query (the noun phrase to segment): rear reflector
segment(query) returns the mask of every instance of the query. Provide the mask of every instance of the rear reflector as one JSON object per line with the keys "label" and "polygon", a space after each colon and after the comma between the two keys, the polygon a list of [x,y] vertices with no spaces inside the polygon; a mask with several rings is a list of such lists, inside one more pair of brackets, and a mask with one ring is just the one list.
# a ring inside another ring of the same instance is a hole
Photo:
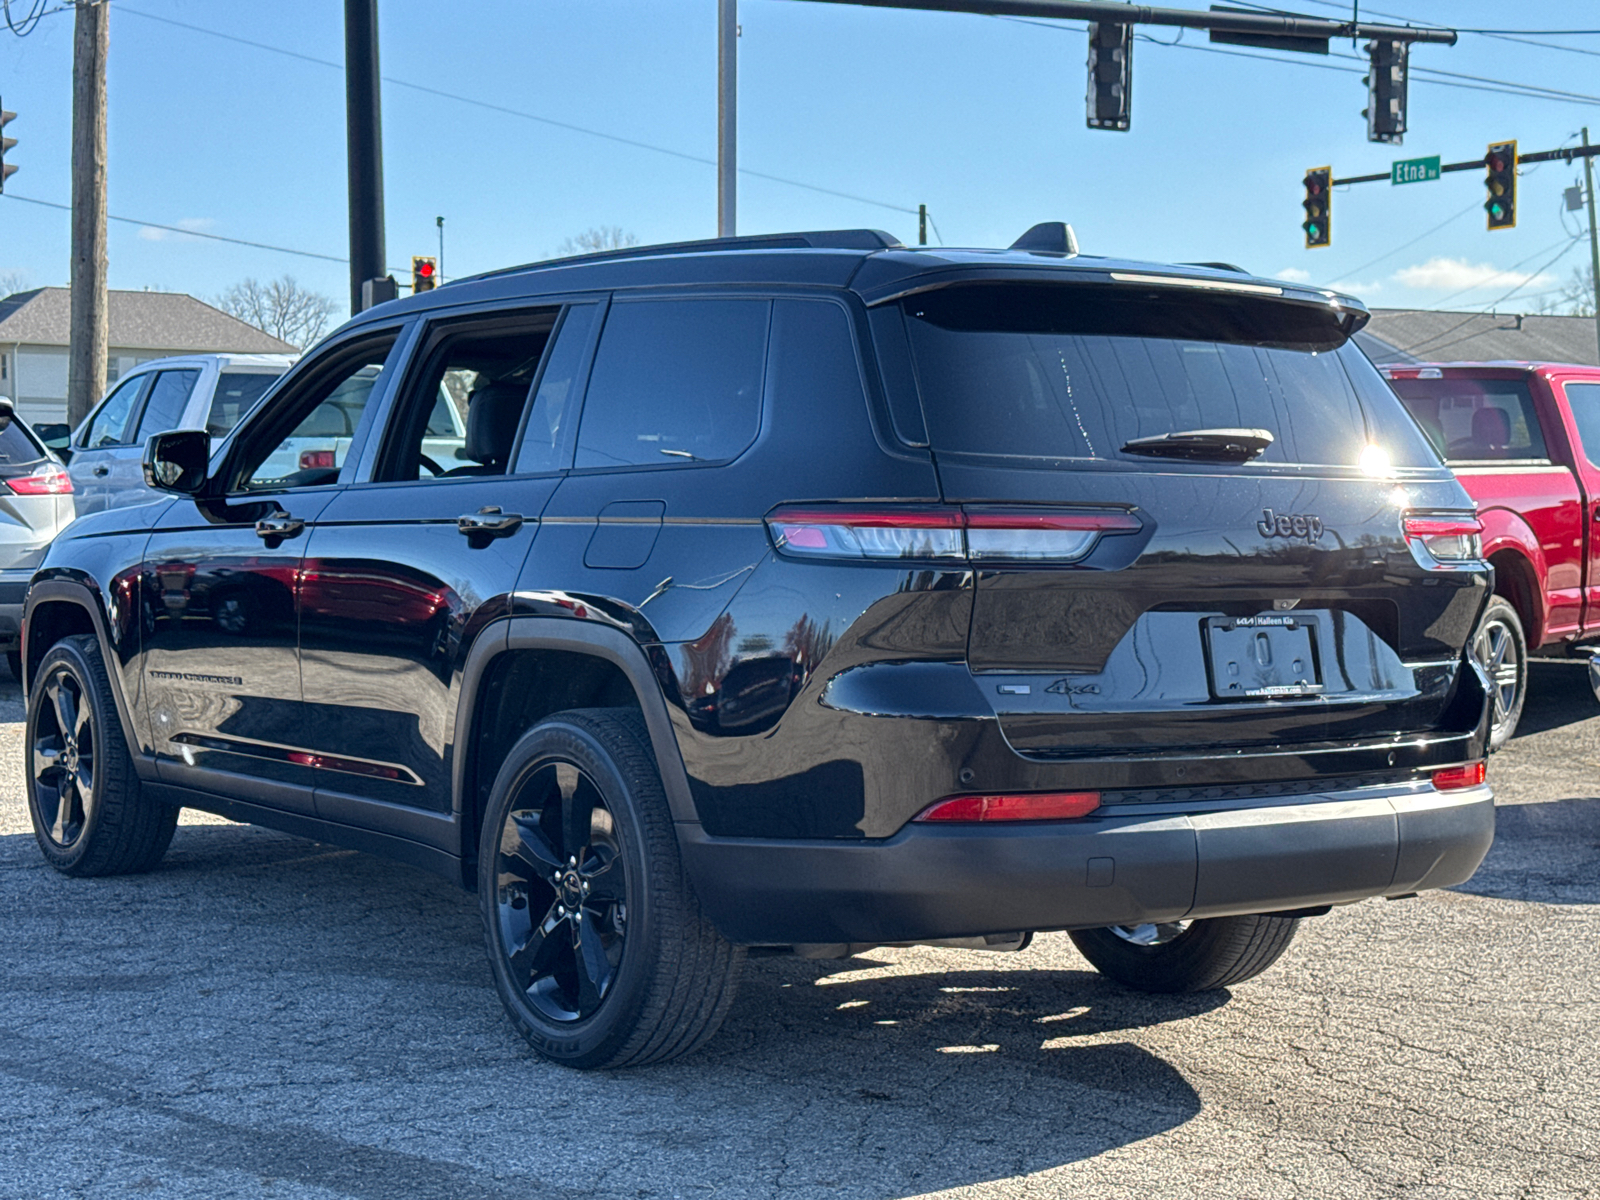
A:
{"label": "rear reflector", "polygon": [[322,469],[330,469],[336,466],[334,450],[312,450],[302,451],[299,457],[299,466],[301,470]]}
{"label": "rear reflector", "polygon": [[37,467],[31,474],[6,480],[6,484],[13,493],[21,495],[55,495],[70,494],[74,491],[68,473],[58,464],[47,462]]}
{"label": "rear reflector", "polygon": [[1128,511],[985,508],[915,508],[847,509],[785,507],[774,511],[766,520],[779,550],[792,557],[860,559],[877,561],[920,560],[959,562],[1021,561],[1067,563],[1086,558],[1102,535],[1138,532],[1143,526],[1138,518]]}
{"label": "rear reflector", "polygon": [[1436,771],[1432,775],[1432,782],[1437,791],[1456,790],[1478,786],[1486,781],[1486,761],[1478,761]]}
{"label": "rear reflector", "polygon": [[[1482,523],[1476,516],[1459,514],[1439,515],[1406,514],[1402,519],[1403,532],[1418,561],[1427,567],[1443,567],[1482,560]],[[1420,549],[1424,555],[1415,554]]]}
{"label": "rear reflector", "polygon": [[979,795],[953,797],[936,803],[915,818],[917,822],[986,822],[1059,820],[1083,817],[1100,806],[1099,792]]}

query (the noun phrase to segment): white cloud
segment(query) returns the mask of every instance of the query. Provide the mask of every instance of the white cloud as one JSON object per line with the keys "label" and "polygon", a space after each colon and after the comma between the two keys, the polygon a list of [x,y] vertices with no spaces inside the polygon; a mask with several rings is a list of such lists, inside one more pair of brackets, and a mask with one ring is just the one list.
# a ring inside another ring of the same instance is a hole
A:
{"label": "white cloud", "polygon": [[[190,241],[197,240],[175,230],[151,226],[141,226],[138,231],[138,237],[143,240],[152,241]],[[176,222],[177,226],[184,230],[203,232],[210,230],[217,222],[212,218],[183,218]]]}
{"label": "white cloud", "polygon": [[1385,285],[1379,280],[1374,280],[1369,282],[1353,281],[1343,281],[1336,285],[1335,290],[1345,294],[1360,297],[1366,296],[1382,291]]}
{"label": "white cloud", "polygon": [[1487,263],[1472,263],[1464,259],[1436,257],[1423,263],[1403,268],[1393,275],[1394,280],[1404,286],[1418,289],[1454,292],[1487,287],[1511,288],[1536,283],[1542,284],[1555,282],[1555,277],[1547,274],[1503,270]]}
{"label": "white cloud", "polygon": [[1308,282],[1311,278],[1310,272],[1301,268],[1289,267],[1276,272],[1274,277],[1287,281],[1299,283]]}

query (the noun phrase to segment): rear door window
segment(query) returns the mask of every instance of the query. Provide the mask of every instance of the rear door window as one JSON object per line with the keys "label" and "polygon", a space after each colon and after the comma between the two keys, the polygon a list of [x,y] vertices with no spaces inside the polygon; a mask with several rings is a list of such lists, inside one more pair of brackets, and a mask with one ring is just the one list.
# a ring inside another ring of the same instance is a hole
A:
{"label": "rear door window", "polygon": [[574,466],[581,469],[728,461],[743,452],[755,439],[760,427],[762,385],[771,302],[756,299],[615,301],[606,319],[584,403]]}
{"label": "rear door window", "polygon": [[1275,439],[1254,462],[1357,466],[1369,435],[1348,368],[1372,369],[1365,359],[1346,367],[1345,334],[1327,310],[1279,301],[1073,285],[964,285],[932,291],[903,302],[931,444],[936,452],[1003,457],[1025,465],[1077,459],[1150,463],[1155,460],[1122,450],[1135,439],[1203,429],[1262,429]]}
{"label": "rear door window", "polygon": [[7,467],[12,465],[37,462],[45,458],[43,450],[26,433],[20,421],[13,419],[0,432],[0,467]]}
{"label": "rear door window", "polygon": [[194,369],[160,371],[149,391],[133,442],[141,446],[149,436],[181,427],[183,415],[200,373]]}
{"label": "rear door window", "polygon": [[1525,380],[1452,376],[1435,379],[1391,379],[1393,389],[1448,462],[1524,460],[1547,460],[1547,449],[1528,385]]}
{"label": "rear door window", "polygon": [[281,376],[276,373],[233,371],[223,371],[220,375],[207,418],[206,429],[214,438],[228,434],[245,414],[252,410],[263,395]]}

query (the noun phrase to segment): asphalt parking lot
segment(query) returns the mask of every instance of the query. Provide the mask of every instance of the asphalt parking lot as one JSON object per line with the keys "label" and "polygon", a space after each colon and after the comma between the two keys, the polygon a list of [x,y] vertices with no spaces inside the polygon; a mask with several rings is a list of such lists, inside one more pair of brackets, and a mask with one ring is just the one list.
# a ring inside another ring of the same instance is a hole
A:
{"label": "asphalt parking lot", "polygon": [[1467,886],[1402,902],[1369,901],[1309,922],[1277,968],[1228,994],[1166,999],[1125,993],[1095,976],[1064,935],[1045,935],[1021,955],[895,949],[844,962],[754,961],[724,1032],[700,1055],[662,1068],[583,1076],[534,1060],[503,1018],[487,972],[473,898],[418,870],[263,830],[187,816],[161,869],[141,878],[68,881],[43,866],[21,797],[21,702],[15,683],[0,685],[0,1170],[0,1197],[352,1197],[356,1198],[1089,1196],[1110,1197],[1600,1197],[1600,712],[1578,668],[1540,664],[1521,734],[1490,769],[1503,803],[1495,851]]}

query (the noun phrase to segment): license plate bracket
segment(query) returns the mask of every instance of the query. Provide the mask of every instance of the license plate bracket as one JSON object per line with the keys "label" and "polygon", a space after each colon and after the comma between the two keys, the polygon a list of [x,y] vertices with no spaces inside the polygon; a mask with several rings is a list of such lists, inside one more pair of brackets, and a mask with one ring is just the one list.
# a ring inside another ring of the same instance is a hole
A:
{"label": "license plate bracket", "polygon": [[1207,617],[1202,627],[1212,694],[1217,700],[1265,700],[1319,695],[1324,689],[1320,670],[1318,624],[1314,616],[1280,613],[1243,617]]}

